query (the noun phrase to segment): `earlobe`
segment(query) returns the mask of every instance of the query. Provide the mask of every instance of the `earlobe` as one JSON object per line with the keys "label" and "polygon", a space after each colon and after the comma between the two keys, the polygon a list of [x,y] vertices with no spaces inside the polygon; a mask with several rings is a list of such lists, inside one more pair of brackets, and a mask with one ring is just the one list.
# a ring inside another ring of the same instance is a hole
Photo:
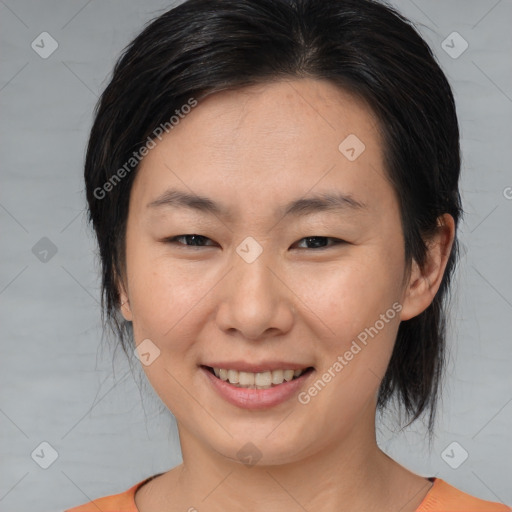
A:
{"label": "earlobe", "polygon": [[122,296],[121,297],[121,302],[120,309],[123,316],[127,321],[132,321],[132,314],[131,312],[129,300]]}
{"label": "earlobe", "polygon": [[126,321],[132,321],[132,314],[129,301],[128,296],[126,292],[122,283],[121,282],[118,286],[120,302],[120,311]]}
{"label": "earlobe", "polygon": [[455,234],[455,225],[452,215],[445,214],[438,219],[438,231],[426,242],[427,248],[427,252],[424,264],[422,268],[413,260],[409,281],[404,292],[404,297],[402,302],[403,306],[401,313],[401,320],[407,320],[416,316],[423,312],[432,302],[441,284],[453,243]]}

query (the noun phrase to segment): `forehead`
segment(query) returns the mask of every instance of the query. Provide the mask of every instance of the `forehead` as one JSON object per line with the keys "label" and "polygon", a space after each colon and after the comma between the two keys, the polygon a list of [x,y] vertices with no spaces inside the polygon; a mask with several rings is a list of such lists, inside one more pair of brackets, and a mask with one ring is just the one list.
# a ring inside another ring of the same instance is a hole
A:
{"label": "forehead", "polygon": [[[321,154],[314,155],[316,148],[328,148],[338,157],[338,145],[348,135],[357,134],[371,145],[378,136],[376,120],[372,112],[362,100],[325,80],[302,79],[267,83],[234,90],[221,91],[207,96],[193,112],[177,127],[184,139],[194,137],[202,142],[201,154],[209,153],[215,155],[234,154],[255,156],[262,151],[266,152],[262,156],[270,154],[287,158],[300,157],[321,158]],[[243,144],[250,141],[250,145]]]}
{"label": "forehead", "polygon": [[236,201],[239,206],[261,215],[262,209],[273,203],[283,204],[308,192],[333,190],[354,197],[362,203],[369,203],[372,196],[387,193],[382,187],[389,186],[383,171],[381,140],[376,119],[371,110],[358,98],[327,81],[302,79],[262,84],[241,89],[217,92],[205,98],[172,129],[142,161],[134,184],[133,199],[149,202],[169,188],[204,196],[216,195],[225,204]]}

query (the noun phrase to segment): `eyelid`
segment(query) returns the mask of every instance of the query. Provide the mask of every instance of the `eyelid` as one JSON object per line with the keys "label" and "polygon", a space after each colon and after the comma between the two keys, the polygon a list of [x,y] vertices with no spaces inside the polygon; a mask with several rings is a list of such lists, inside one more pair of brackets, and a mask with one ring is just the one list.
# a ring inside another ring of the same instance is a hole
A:
{"label": "eyelid", "polygon": [[187,233],[185,234],[177,235],[175,236],[166,238],[162,240],[165,243],[174,243],[179,246],[189,248],[196,248],[211,247],[214,245],[197,246],[184,244],[177,241],[177,239],[194,236],[197,237],[211,241],[214,241],[208,237],[201,235],[197,233]]}
{"label": "eyelid", "polygon": [[335,242],[329,245],[321,247],[315,248],[301,248],[299,249],[318,251],[328,249],[336,246],[342,244],[348,244],[345,240],[334,237],[325,236],[319,235],[310,235],[312,236],[307,236],[300,239],[292,245],[296,245],[298,242],[302,242],[303,240],[321,238],[319,239],[324,239]]}
{"label": "eyelid", "polygon": [[[191,248],[198,249],[206,247],[211,247],[215,245],[201,245],[197,246],[193,245],[189,245],[178,242],[178,239],[188,237],[199,237],[208,241],[214,241],[210,238],[196,233],[188,233],[166,238],[162,240],[165,243],[171,243],[175,244],[184,248]],[[298,240],[292,245],[294,245],[305,240],[312,239],[325,239],[334,242],[326,246],[319,247],[315,248],[299,248],[301,249],[317,251],[324,250],[342,244],[348,244],[345,240],[334,237],[325,236],[319,235],[309,235]]]}

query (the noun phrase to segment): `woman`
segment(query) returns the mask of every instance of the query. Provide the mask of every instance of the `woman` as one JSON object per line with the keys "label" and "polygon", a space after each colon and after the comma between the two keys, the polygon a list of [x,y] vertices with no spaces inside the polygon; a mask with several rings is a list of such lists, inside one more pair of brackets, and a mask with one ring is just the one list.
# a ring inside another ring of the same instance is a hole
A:
{"label": "woman", "polygon": [[427,45],[407,21],[387,6],[367,0],[189,0],[154,20],[126,49],[99,103],[88,147],[85,176],[90,217],[100,246],[105,312],[127,354],[135,348],[151,386],[177,419],[183,463],[165,473],[153,475],[120,494],[96,500],[70,511],[149,512],[192,510],[451,511],[511,511],[509,507],[467,495],[438,478],[424,478],[408,470],[381,451],[375,440],[375,412],[395,397],[413,421],[427,413],[431,435],[443,362],[446,296],[457,257],[457,228],[462,214],[458,186],[460,163],[458,126],[451,88]]}

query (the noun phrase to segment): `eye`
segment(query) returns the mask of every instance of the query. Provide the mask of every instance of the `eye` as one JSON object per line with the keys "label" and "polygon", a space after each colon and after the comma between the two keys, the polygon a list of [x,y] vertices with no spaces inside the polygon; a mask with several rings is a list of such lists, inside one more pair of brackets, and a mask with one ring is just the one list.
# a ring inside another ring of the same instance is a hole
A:
{"label": "eye", "polygon": [[[306,237],[300,240],[299,240],[298,244],[304,241],[308,244],[314,245],[311,247],[305,247],[306,249],[310,248],[319,249],[323,249],[327,248],[344,243],[346,241],[331,237],[315,236],[311,237]],[[325,243],[329,241],[334,241],[330,246]]]}
{"label": "eye", "polygon": [[[214,244],[212,240],[202,235],[194,234],[185,234],[169,238],[164,241],[167,243],[171,243],[187,247],[204,247],[213,246]],[[336,238],[320,236],[312,236],[310,237],[305,237],[297,242],[298,245],[304,241],[309,247],[301,247],[299,248],[312,249],[324,249],[347,242]],[[329,245],[327,242],[333,242]],[[213,243],[208,244],[208,241]]]}
{"label": "eye", "polygon": [[[183,245],[189,247],[202,247],[207,245],[202,245],[206,241],[211,241],[210,239],[204,236],[196,234],[185,234],[169,238],[165,240],[168,243],[175,243],[178,245]],[[184,240],[185,242],[184,244],[179,240]],[[188,241],[192,242],[189,244],[186,242]]]}

